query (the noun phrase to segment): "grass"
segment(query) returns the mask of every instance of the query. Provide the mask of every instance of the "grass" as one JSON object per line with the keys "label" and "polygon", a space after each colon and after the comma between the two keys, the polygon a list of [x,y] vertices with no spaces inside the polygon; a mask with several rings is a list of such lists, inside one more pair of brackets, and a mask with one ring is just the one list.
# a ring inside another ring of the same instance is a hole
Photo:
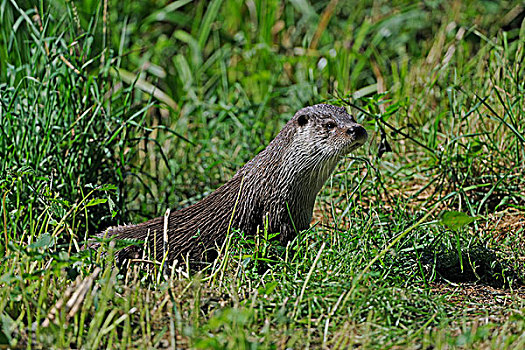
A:
{"label": "grass", "polygon": [[[0,1],[0,347],[113,348],[407,348],[520,348],[524,346],[525,210],[524,179],[525,136],[524,11],[522,2],[400,1],[278,1],[274,0],[150,1]],[[232,176],[238,168],[264,147],[298,108],[323,101],[346,105],[369,130],[370,143],[340,164],[318,198],[314,214],[315,224],[287,247],[280,247],[263,234],[253,238],[233,230],[230,244],[220,262],[203,271],[149,264],[131,264],[126,273],[113,265],[113,247],[103,243],[106,254],[79,250],[86,238],[112,224],[142,221],[197,201]]]}

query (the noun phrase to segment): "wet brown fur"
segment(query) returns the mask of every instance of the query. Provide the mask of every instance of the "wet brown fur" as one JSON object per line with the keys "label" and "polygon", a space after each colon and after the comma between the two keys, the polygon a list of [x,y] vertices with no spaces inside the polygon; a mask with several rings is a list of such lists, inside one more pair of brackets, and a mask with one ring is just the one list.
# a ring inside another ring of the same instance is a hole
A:
{"label": "wet brown fur", "polygon": [[[316,105],[299,110],[269,145],[236,173],[231,180],[200,201],[190,206],[170,214],[168,220],[168,249],[167,262],[182,257],[194,262],[208,260],[214,256],[215,247],[221,247],[225,240],[230,225],[248,234],[254,234],[259,227],[261,231],[266,220],[269,233],[280,233],[278,237],[283,244],[294,238],[299,230],[307,229],[311,221],[314,203],[317,194],[339,160],[350,151],[359,147],[366,141],[367,133],[343,108],[329,105]],[[151,249],[156,249],[156,259],[162,259],[164,251],[164,216],[136,225],[120,226],[107,229],[103,235],[123,239],[148,240]],[[136,246],[123,249],[119,253],[119,259],[140,256],[141,253]]]}

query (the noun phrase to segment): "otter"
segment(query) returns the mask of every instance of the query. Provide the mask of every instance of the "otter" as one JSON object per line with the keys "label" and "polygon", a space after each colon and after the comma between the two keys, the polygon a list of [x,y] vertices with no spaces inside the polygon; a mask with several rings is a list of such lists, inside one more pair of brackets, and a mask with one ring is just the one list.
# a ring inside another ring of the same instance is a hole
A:
{"label": "otter", "polygon": [[[222,246],[230,229],[235,228],[247,234],[254,234],[266,227],[269,233],[280,233],[276,236],[283,245],[295,238],[299,231],[307,229],[311,222],[315,199],[322,186],[330,176],[339,160],[345,155],[363,145],[368,137],[366,130],[349,115],[344,108],[326,104],[320,104],[299,109],[268,146],[247,163],[227,182],[199,202],[179,210],[137,225],[111,227],[100,235],[120,239],[133,239],[147,242],[158,260],[165,258],[168,263],[180,258],[196,263],[210,260],[217,256],[215,248]],[[131,246],[117,252],[117,260],[141,256],[141,246]]]}

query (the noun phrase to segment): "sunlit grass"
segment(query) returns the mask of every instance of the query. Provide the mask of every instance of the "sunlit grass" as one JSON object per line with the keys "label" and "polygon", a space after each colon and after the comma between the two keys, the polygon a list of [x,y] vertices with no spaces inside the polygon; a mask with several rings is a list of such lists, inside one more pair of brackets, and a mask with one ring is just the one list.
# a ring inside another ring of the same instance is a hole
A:
{"label": "sunlit grass", "polygon": [[[523,309],[525,200],[524,189],[525,126],[524,30],[521,2],[412,2],[280,1],[92,1],[20,2],[0,0],[0,347],[115,348],[348,348],[425,347],[521,348],[525,345]],[[114,267],[112,245],[103,241],[100,251],[81,250],[85,238],[112,224],[138,222],[192,203],[219,186],[266,145],[298,108],[323,101],[346,105],[369,130],[370,143],[340,164],[317,200],[314,226],[286,247],[280,247],[263,235],[252,237],[235,232],[221,263],[200,272],[181,266],[161,266],[147,262]],[[459,211],[473,218],[468,225],[447,226],[440,212]]]}

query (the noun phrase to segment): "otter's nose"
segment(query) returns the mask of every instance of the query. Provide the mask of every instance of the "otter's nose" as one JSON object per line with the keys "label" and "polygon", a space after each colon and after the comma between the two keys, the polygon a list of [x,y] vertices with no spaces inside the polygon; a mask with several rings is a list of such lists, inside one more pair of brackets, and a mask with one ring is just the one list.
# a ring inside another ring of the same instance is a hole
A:
{"label": "otter's nose", "polygon": [[357,124],[349,127],[346,131],[346,133],[350,136],[354,137],[356,139],[367,138],[367,133],[365,129],[365,128],[358,124]]}

